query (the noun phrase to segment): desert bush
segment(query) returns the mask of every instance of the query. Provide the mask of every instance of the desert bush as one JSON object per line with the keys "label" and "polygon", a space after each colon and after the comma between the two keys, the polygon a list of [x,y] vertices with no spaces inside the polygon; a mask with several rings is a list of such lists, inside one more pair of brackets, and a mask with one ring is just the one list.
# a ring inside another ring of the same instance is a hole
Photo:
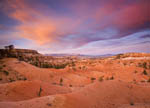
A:
{"label": "desert bush", "polygon": [[147,69],[147,63],[145,62],[143,63],[139,63],[138,66],[140,67],[144,67],[142,68]]}
{"label": "desert bush", "polygon": [[9,72],[5,70],[3,71],[5,75],[9,75]]}
{"label": "desert bush", "polygon": [[15,80],[11,78],[9,78],[9,82],[14,82]]}
{"label": "desert bush", "polygon": [[92,77],[91,80],[96,80],[96,78]]}
{"label": "desert bush", "polygon": [[86,66],[83,66],[83,69],[86,69]]}
{"label": "desert bush", "polygon": [[40,67],[43,68],[49,68],[62,69],[66,67],[68,65],[66,64],[53,64],[53,65],[49,63],[43,63],[43,65],[42,63]]}
{"label": "desert bush", "polygon": [[51,66],[46,63],[45,62],[42,66],[42,68],[51,68],[53,66]]}
{"label": "desert bush", "polygon": [[51,103],[47,103],[47,106],[52,106],[52,104]]}
{"label": "desert bush", "polygon": [[60,69],[62,69],[66,67],[68,65],[66,64],[61,64],[57,65],[54,65],[53,68]]}
{"label": "desert bush", "polygon": [[33,63],[35,64],[33,65],[38,66],[38,62],[37,61]]}
{"label": "desert bush", "polygon": [[123,54],[118,54],[116,57],[116,59],[120,59]]}
{"label": "desert bush", "polygon": [[75,66],[75,64],[76,63],[72,62],[72,66]]}
{"label": "desert bush", "polygon": [[122,63],[125,65],[127,65],[127,63]]}
{"label": "desert bush", "polygon": [[19,56],[18,59],[20,61],[24,61],[24,58],[21,56]]}
{"label": "desert bush", "polygon": [[79,69],[82,69],[80,66]]}
{"label": "desert bush", "polygon": [[23,80],[27,80],[26,76],[25,78],[24,76]]}
{"label": "desert bush", "polygon": [[42,88],[40,85],[40,91],[39,89],[38,96],[40,97],[41,96]]}
{"label": "desert bush", "polygon": [[147,82],[145,80],[141,80],[142,83]]}
{"label": "desert bush", "polygon": [[110,80],[113,80],[114,79],[113,75],[111,78],[110,76]]}
{"label": "desert bush", "polygon": [[137,73],[136,69],[134,72],[135,73]]}
{"label": "desert bush", "polygon": [[93,77],[92,76],[91,80],[93,83],[95,79],[96,80],[97,79]]}
{"label": "desert bush", "polygon": [[136,83],[136,79],[133,79],[133,83]]}
{"label": "desert bush", "polygon": [[147,63],[145,61],[143,64],[143,68],[147,69]]}
{"label": "desert bush", "polygon": [[62,82],[63,84],[63,79],[61,77],[60,82],[61,87],[63,85]]}
{"label": "desert bush", "polygon": [[133,106],[135,104],[132,102],[130,102],[130,105]]}
{"label": "desert bush", "polygon": [[17,80],[21,80],[23,79],[19,77],[18,79],[17,77]]}
{"label": "desert bush", "polygon": [[145,75],[147,75],[148,74],[146,70],[144,70],[143,73]]}
{"label": "desert bush", "polygon": [[2,65],[1,67],[0,65],[0,70],[3,69]]}
{"label": "desert bush", "polygon": [[100,78],[99,76],[99,81],[102,82],[103,80],[103,76],[101,76]]}
{"label": "desert bush", "polygon": [[142,64],[140,63],[138,63],[138,67],[142,67]]}
{"label": "desert bush", "polygon": [[71,68],[75,71],[76,71],[76,68],[74,67]]}
{"label": "desert bush", "polygon": [[150,82],[150,78],[146,81],[149,82]]}

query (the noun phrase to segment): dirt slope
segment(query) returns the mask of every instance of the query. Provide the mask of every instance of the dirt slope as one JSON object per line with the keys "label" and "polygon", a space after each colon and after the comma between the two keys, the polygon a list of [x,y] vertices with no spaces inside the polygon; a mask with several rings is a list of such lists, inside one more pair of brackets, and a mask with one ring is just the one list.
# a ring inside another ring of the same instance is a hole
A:
{"label": "dirt slope", "polygon": [[[0,107],[7,106],[4,108],[127,108],[131,106],[134,106],[134,108],[138,108],[139,106],[143,104],[146,106],[150,106],[149,104],[150,102],[150,86],[144,86],[126,83],[125,82],[113,81],[106,81],[104,82],[97,82],[90,85],[78,91],[71,93],[60,95],[47,96],[45,97],[37,98],[25,101],[15,102],[0,102]],[[144,108],[147,108],[143,106],[141,106]]]}
{"label": "dirt slope", "polygon": [[47,69],[39,68],[25,62],[12,58],[6,58],[0,60],[0,108],[150,108],[150,59],[145,58],[139,59],[124,59],[126,58],[120,59],[98,59],[94,60],[80,61],[76,62],[73,70],[68,67],[64,69]]}

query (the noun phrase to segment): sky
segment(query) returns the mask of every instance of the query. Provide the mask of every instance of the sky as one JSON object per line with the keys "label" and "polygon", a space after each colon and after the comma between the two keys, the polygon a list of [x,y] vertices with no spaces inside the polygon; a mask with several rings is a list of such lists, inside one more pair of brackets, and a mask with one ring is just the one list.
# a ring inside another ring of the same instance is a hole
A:
{"label": "sky", "polygon": [[143,52],[150,53],[150,14],[148,13],[150,10],[150,0],[0,0],[0,48],[4,47],[2,46],[13,44],[17,48],[34,49],[41,53],[45,54],[56,53],[63,53],[97,55],[110,54],[114,54],[130,52]]}

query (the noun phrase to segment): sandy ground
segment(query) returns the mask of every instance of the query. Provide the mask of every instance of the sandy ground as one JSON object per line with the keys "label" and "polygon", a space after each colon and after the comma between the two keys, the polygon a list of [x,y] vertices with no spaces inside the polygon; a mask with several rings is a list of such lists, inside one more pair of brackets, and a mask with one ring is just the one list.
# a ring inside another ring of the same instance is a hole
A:
{"label": "sandy ground", "polygon": [[[44,69],[36,67],[24,62],[11,58],[1,59],[0,62],[1,69],[0,76],[1,80],[0,81],[0,108],[150,108],[150,82],[148,82],[150,75],[150,70],[149,68],[150,64],[150,60],[144,59],[137,59],[128,60],[130,59],[122,60],[105,60],[97,61],[92,64],[77,63],[76,66],[76,70],[70,70],[70,68],[60,69],[59,70],[55,69]],[[138,63],[144,63],[145,61],[148,65],[147,68],[140,67]],[[80,69],[77,67],[82,65],[86,66],[86,69]],[[144,70],[146,70],[146,74],[142,74]],[[104,78],[101,82],[100,77]],[[96,78],[92,81],[91,78]]]}

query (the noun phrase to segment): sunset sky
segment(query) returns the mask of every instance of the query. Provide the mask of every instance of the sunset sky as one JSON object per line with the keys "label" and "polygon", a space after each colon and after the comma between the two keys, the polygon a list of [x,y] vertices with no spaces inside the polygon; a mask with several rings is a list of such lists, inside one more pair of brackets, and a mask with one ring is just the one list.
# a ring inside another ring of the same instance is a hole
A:
{"label": "sunset sky", "polygon": [[131,52],[150,52],[150,14],[148,13],[150,10],[150,0],[0,0],[0,47],[11,44],[15,45],[15,47],[20,48],[33,49],[37,50],[41,53],[75,53],[95,55],[120,53]]}

